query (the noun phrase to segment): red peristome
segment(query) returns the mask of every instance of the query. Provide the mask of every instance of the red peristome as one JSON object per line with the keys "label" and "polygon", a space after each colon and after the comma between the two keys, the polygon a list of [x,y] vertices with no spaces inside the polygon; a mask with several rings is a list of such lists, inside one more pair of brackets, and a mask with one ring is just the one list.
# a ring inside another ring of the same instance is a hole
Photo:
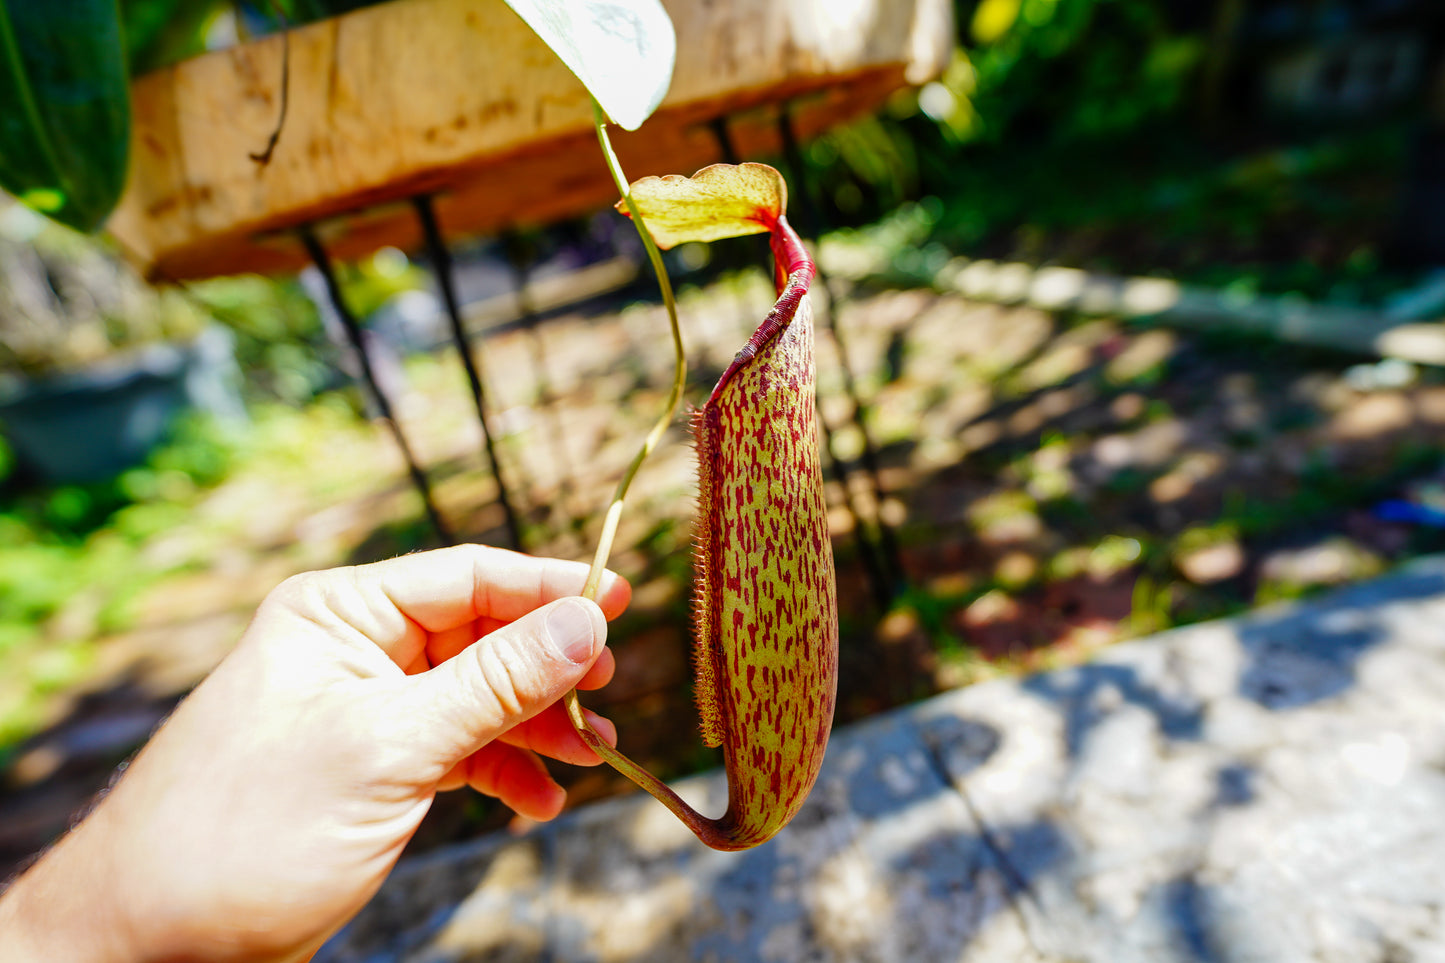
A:
{"label": "red peristome", "polygon": [[[769,225],[771,247],[774,255],[775,281],[778,297],[771,311],[738,353],[720,378],[709,399],[710,404],[717,398],[734,373],[754,356],[758,350],[792,322],[816,274],[816,267],[799,237],[784,216],[760,211],[758,221]],[[811,341],[811,314],[808,319],[809,335]]]}

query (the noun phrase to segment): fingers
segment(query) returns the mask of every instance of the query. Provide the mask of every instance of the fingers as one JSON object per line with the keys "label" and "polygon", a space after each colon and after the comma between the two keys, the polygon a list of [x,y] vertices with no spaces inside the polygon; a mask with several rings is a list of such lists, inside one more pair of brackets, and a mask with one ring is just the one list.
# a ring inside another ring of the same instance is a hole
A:
{"label": "fingers", "polygon": [[[486,632],[474,636],[468,632],[443,633],[441,637],[434,637],[414,663],[406,667],[406,674],[415,674],[454,657],[468,647]],[[589,690],[601,688],[612,680],[616,667],[616,660],[610,648],[604,648],[589,671],[575,688]]]}
{"label": "fingers", "polygon": [[592,690],[601,688],[609,683],[613,678],[616,667],[615,657],[610,647],[603,650],[584,677],[578,683],[576,688],[584,690]]}
{"label": "fingers", "polygon": [[[446,791],[468,785],[480,792],[500,799],[523,816],[536,820],[551,819],[560,812],[565,802],[565,791],[551,777],[539,758],[539,754],[577,765],[596,765],[602,761],[581,742],[561,706],[552,706],[540,715],[520,725],[457,763],[438,785],[438,791]],[[616,743],[616,730],[608,719],[586,711],[589,722],[611,745]]]}
{"label": "fingers", "polygon": [[[427,644],[430,664],[439,664],[490,632],[551,601],[581,593],[588,568],[580,563],[529,556],[480,545],[466,545],[410,555],[369,565],[311,573],[284,583],[277,600],[314,621],[332,621],[376,645],[409,673],[414,670],[420,645]],[[625,579],[606,571],[597,600],[608,619],[618,616],[630,601],[631,589]]]}
{"label": "fingers", "polygon": [[478,639],[498,630],[506,624],[489,620],[479,620],[471,624],[458,627],[433,634],[426,643],[426,655],[431,665],[438,665],[462,652]]}
{"label": "fingers", "polygon": [[[486,546],[464,545],[415,554],[355,568],[355,577],[365,587],[375,587],[389,599],[400,612],[429,632],[438,632],[485,618],[507,623],[547,603],[566,596],[578,595],[584,586],[588,567],[582,563],[530,556]],[[630,598],[630,587],[619,575],[605,572],[597,600],[609,619],[621,613]]]}
{"label": "fingers", "polygon": [[498,798],[522,816],[539,821],[550,820],[560,813],[565,803],[566,793],[552,778],[536,755],[527,750],[498,742],[490,744],[468,757],[462,767],[466,784],[484,794]]}
{"label": "fingers", "polygon": [[[477,790],[501,799],[517,811],[533,819],[547,819],[556,813],[551,811],[555,783],[537,758],[542,755],[575,765],[586,766],[601,764],[601,760],[578,737],[562,706],[554,705],[454,765],[437,785],[437,791],[444,792],[470,785]],[[610,744],[616,745],[616,728],[608,719],[584,709],[590,725]],[[537,765],[524,765],[516,757],[517,751],[529,757]],[[539,771],[547,776],[545,783],[536,777]]]}
{"label": "fingers", "polygon": [[[510,745],[531,750],[537,753],[572,765],[591,766],[600,764],[602,760],[585,744],[577,733],[563,706],[556,704],[501,735],[500,740]],[[593,728],[610,744],[615,745],[617,737],[615,726],[608,719],[584,709],[584,714]]]}
{"label": "fingers", "polygon": [[437,762],[448,767],[486,743],[542,712],[585,678],[603,650],[607,625],[596,603],[569,596],[546,605],[497,630],[431,670],[407,678],[401,697],[409,704],[404,709],[428,721],[418,729],[431,744],[417,748],[434,753]]}

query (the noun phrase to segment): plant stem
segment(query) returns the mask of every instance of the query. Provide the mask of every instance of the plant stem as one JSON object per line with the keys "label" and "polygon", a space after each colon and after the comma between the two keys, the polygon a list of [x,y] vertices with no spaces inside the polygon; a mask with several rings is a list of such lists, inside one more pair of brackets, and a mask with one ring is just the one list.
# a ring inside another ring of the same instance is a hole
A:
{"label": "plant stem", "polygon": [[675,355],[673,384],[663,413],[647,435],[642,446],[630,464],[619,482],[607,511],[598,544],[582,594],[586,598],[595,599],[616,532],[627,491],[642,463],[655,448],[675,416],[685,385],[687,364],[673,291],[660,253],[632,197],[629,184],[613,151],[605,129],[605,118],[599,105],[593,101],[595,124],[604,158],[644,245],[657,278],[669,319]]}
{"label": "plant stem", "polygon": [[[647,435],[642,446],[622,476],[609,504],[589,574],[582,595],[590,599],[595,599],[617,529],[628,489],[642,463],[655,448],[674,418],[685,386],[686,374],[686,357],[672,289],[661,255],[632,197],[629,184],[613,151],[605,129],[605,115],[594,100],[594,118],[602,153],[646,250],[657,277],[669,319],[675,354],[674,378],[664,411]],[[607,763],[659,800],[696,834],[711,845],[725,845],[720,824],[699,814],[654,775],[607,743],[585,718],[576,690],[572,690],[563,699],[564,706],[574,727],[585,743]]]}

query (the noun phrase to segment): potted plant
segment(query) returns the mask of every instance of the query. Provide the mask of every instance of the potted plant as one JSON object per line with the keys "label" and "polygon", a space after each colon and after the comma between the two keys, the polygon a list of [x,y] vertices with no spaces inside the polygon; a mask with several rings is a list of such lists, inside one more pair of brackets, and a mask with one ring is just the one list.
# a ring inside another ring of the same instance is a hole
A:
{"label": "potted plant", "polygon": [[0,213],[0,427],[21,466],[39,480],[53,483],[98,481],[142,462],[184,411],[197,408],[225,417],[241,414],[238,378],[229,331],[213,324],[178,291],[153,289],[99,244],[11,202]]}

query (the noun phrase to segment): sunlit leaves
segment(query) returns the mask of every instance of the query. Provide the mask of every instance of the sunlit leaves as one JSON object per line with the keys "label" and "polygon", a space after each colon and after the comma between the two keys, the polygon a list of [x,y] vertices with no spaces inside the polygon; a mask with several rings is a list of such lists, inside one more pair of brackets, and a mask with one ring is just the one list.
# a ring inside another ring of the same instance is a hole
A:
{"label": "sunlit leaves", "polygon": [[990,44],[1001,38],[1013,25],[1018,16],[1021,0],[983,0],[975,10],[971,23],[971,32],[977,43]]}

